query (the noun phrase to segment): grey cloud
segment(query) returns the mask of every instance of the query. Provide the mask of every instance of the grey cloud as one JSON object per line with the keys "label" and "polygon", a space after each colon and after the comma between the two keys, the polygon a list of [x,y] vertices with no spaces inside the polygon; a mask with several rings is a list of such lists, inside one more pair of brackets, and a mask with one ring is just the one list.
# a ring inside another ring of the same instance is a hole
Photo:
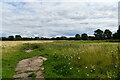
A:
{"label": "grey cloud", "polygon": [[[76,33],[80,33],[80,34],[85,32],[92,36],[93,32],[93,28],[94,30],[98,28],[104,29],[107,28],[112,30],[114,33],[117,29],[117,6],[115,6],[117,3],[108,4],[94,3],[89,3],[89,4],[84,2],[82,3],[56,3],[52,2],[42,3],[43,4],[36,2],[38,3],[31,3],[27,2],[23,5],[25,6],[21,6],[20,5],[22,4],[17,4],[14,6],[10,4],[4,3],[3,8],[3,33],[9,35],[9,34],[11,35],[17,33],[18,33],[24,36],[42,36],[53,37],[57,35],[63,35],[72,36],[76,34]],[[17,6],[19,6],[21,7],[19,9]],[[114,8],[113,6],[114,5]]]}

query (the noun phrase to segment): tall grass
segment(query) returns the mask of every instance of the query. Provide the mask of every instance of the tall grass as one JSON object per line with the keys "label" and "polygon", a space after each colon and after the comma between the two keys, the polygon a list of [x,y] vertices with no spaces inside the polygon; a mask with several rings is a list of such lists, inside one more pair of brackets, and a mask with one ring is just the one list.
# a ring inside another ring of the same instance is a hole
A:
{"label": "tall grass", "polygon": [[[49,59],[45,62],[44,63],[45,68],[44,75],[47,78],[116,78],[117,76],[118,70],[117,72],[118,62],[118,53],[117,44],[112,44],[106,43],[108,44],[101,43],[97,44],[99,43],[91,44],[92,43],[82,44],[74,43],[74,41],[71,43],[61,43],[63,42],[57,43],[43,43],[37,44],[39,43],[33,44],[28,44],[20,45],[15,47],[3,48],[3,77],[6,78],[10,78],[15,73],[14,69],[18,61],[19,61],[22,59],[34,56],[43,56],[48,58]],[[33,52],[29,53],[24,52],[25,49],[33,49]]]}
{"label": "tall grass", "polygon": [[120,61],[119,63],[120,59],[120,42],[118,45],[118,76],[120,79]]}

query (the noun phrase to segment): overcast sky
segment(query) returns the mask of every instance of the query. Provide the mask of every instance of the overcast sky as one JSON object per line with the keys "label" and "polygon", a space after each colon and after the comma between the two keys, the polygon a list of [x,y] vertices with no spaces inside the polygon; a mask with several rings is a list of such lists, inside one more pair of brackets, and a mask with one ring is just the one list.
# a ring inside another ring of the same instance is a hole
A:
{"label": "overcast sky", "polygon": [[98,29],[103,29],[101,30],[110,29],[114,34],[118,28],[118,1],[120,0],[109,0],[109,2],[104,0],[68,0],[70,1],[64,0],[50,0],[52,1],[44,0],[4,0],[4,2],[2,1],[0,1],[0,6],[2,3],[2,12],[0,9],[0,11],[3,15],[2,16],[2,20],[0,18],[0,22],[2,21],[2,29],[1,31],[3,36],[14,35],[19,34],[23,36],[24,37],[47,37],[66,36],[74,36],[75,34],[79,34],[86,33],[89,35],[93,35],[95,30]]}

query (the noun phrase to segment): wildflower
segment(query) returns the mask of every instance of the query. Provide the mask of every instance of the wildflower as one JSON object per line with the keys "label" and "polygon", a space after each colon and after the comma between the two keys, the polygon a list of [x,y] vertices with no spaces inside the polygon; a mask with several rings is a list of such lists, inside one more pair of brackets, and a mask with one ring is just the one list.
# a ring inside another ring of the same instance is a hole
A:
{"label": "wildflower", "polygon": [[91,74],[93,71],[94,70],[90,70]]}
{"label": "wildflower", "polygon": [[89,67],[86,66],[85,68],[87,69]]}
{"label": "wildflower", "polygon": [[118,67],[117,64],[113,67],[117,68]]}
{"label": "wildflower", "polygon": [[95,71],[97,69],[92,69]]}
{"label": "wildflower", "polygon": [[65,65],[64,67],[66,67]]}
{"label": "wildflower", "polygon": [[70,62],[67,64],[72,64]]}
{"label": "wildflower", "polygon": [[80,57],[77,58],[80,59]]}
{"label": "wildflower", "polygon": [[91,65],[91,70],[93,71],[97,70],[95,68],[95,65]]}
{"label": "wildflower", "polygon": [[86,73],[87,76],[90,76],[88,75],[90,74]]}
{"label": "wildflower", "polygon": [[108,78],[111,78],[112,73],[107,71],[106,73]]}
{"label": "wildflower", "polygon": [[71,66],[70,70],[73,69]]}
{"label": "wildflower", "polygon": [[73,58],[72,55],[71,58]]}
{"label": "wildflower", "polygon": [[70,58],[67,59],[70,60]]}

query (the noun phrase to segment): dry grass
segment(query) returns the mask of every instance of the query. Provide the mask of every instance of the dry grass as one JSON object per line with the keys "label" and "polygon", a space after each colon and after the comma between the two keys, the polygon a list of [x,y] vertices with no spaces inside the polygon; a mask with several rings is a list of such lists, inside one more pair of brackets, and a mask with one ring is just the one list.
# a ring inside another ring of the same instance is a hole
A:
{"label": "dry grass", "polygon": [[0,47],[2,44],[3,47],[8,46],[15,46],[19,44],[28,43],[49,43],[54,41],[0,41]]}

